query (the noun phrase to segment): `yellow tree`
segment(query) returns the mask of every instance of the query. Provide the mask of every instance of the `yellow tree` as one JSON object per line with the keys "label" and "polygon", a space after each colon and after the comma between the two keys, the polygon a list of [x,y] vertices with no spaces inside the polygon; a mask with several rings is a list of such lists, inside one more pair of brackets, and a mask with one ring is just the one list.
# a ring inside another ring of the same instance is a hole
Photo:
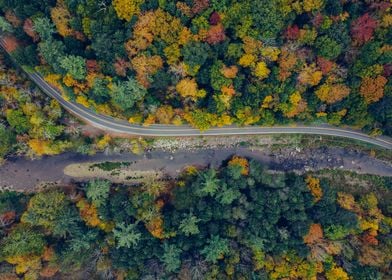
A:
{"label": "yellow tree", "polygon": [[249,67],[254,65],[256,60],[256,56],[252,54],[244,54],[239,60],[238,64],[244,67]]}
{"label": "yellow tree", "polygon": [[154,13],[155,17],[155,22],[153,25],[153,31],[154,35],[161,39],[168,44],[172,44],[178,42],[179,35],[183,29],[180,19],[173,16],[166,12],[161,9],[157,9]]}
{"label": "yellow tree", "polygon": [[170,124],[175,114],[173,108],[169,105],[162,105],[164,106],[160,106],[155,113],[156,118],[160,124]]}
{"label": "yellow tree", "polygon": [[310,65],[304,67],[300,73],[298,77],[299,82],[304,85],[314,86],[318,85],[322,78],[322,72],[318,70],[317,69],[314,63]]}
{"label": "yellow tree", "polygon": [[140,11],[139,7],[143,2],[144,4],[144,0],[113,0],[113,6],[117,14],[118,18],[123,19],[127,21],[130,21],[133,15],[138,14]]}
{"label": "yellow tree", "polygon": [[46,155],[54,155],[58,153],[60,151],[53,150],[51,146],[51,142],[47,140],[35,139],[30,139],[28,145],[29,143],[29,146],[34,153],[39,156]]}
{"label": "yellow tree", "polygon": [[343,270],[344,269],[335,265],[337,264],[334,264],[332,268],[325,273],[326,279],[329,280],[349,280],[350,278],[347,273]]}
{"label": "yellow tree", "polygon": [[98,211],[96,207],[92,204],[88,203],[89,202],[85,199],[83,198],[78,201],[76,205],[79,210],[80,215],[83,220],[86,224],[87,225],[91,227],[98,227],[103,230],[107,232],[111,231],[113,228],[113,224],[111,223],[106,223],[101,220],[98,215]]}
{"label": "yellow tree", "polygon": [[149,75],[155,74],[157,71],[163,67],[163,61],[161,57],[157,55],[151,56],[141,55],[132,59],[131,62],[132,67],[136,72],[136,77],[139,83],[145,87],[147,88],[149,85],[149,78],[148,80]]}
{"label": "yellow tree", "polygon": [[299,91],[297,91],[292,94],[291,94],[289,98],[290,104],[282,104],[281,108],[285,115],[286,116],[290,118],[294,117],[301,113],[305,111],[307,107],[307,103],[302,97]]}
{"label": "yellow tree", "polygon": [[273,100],[274,100],[272,95],[269,95],[264,98],[264,99],[261,107],[265,109],[270,108],[272,104]]}
{"label": "yellow tree", "polygon": [[318,202],[321,198],[323,193],[321,188],[320,185],[320,180],[309,175],[306,179],[307,186],[309,189],[314,198],[315,202]]}
{"label": "yellow tree", "polygon": [[160,39],[169,45],[176,44],[180,44],[179,39],[181,33],[183,29],[180,19],[172,16],[168,13],[160,9],[155,10],[147,12],[139,16],[138,20],[135,25],[133,29],[133,38],[126,43],[126,49],[130,58],[136,55],[139,51],[147,49],[153,41],[155,39]]}
{"label": "yellow tree", "polygon": [[259,121],[260,119],[260,115],[256,112],[252,111],[252,108],[248,106],[245,107],[240,109],[238,109],[235,114],[235,115],[240,123],[240,124],[247,125],[253,124]]}
{"label": "yellow tree", "polygon": [[363,78],[360,88],[360,93],[365,99],[366,103],[371,103],[376,102],[382,98],[384,94],[384,88],[386,84],[388,81],[385,77],[381,76],[377,76],[376,78],[367,77]]}
{"label": "yellow tree", "polygon": [[133,29],[133,38],[126,43],[125,46],[126,49],[130,58],[136,55],[139,51],[147,49],[154,40],[154,35],[152,31],[153,27],[155,23],[155,15],[151,10],[139,16],[138,20]]}
{"label": "yellow tree", "polygon": [[304,0],[303,3],[303,9],[305,12],[309,12],[318,10],[322,7],[323,3],[323,0]]}
{"label": "yellow tree", "polygon": [[337,102],[348,96],[350,92],[350,88],[342,84],[331,84],[325,83],[316,90],[316,94],[317,96],[320,100],[329,104],[332,104]]}
{"label": "yellow tree", "polygon": [[254,71],[254,75],[260,79],[264,79],[267,78],[270,73],[270,71],[267,66],[265,62],[261,61],[256,64]]}
{"label": "yellow tree", "polygon": [[262,46],[262,42],[255,39],[251,37],[247,36],[246,35],[243,39],[242,37],[243,43],[243,49],[247,55],[248,54],[258,55],[259,51],[260,50]]}
{"label": "yellow tree", "polygon": [[164,49],[164,53],[166,58],[166,62],[170,65],[176,64],[179,61],[181,54],[180,48],[178,44],[172,44]]}
{"label": "yellow tree", "polygon": [[277,61],[280,53],[281,53],[280,49],[276,47],[263,47],[261,50],[261,55],[266,58],[270,61]]}
{"label": "yellow tree", "polygon": [[197,109],[194,110],[190,112],[186,112],[184,115],[184,119],[188,122],[194,127],[199,129],[202,131],[204,131],[208,129],[213,125],[215,124],[216,116],[210,113]]}
{"label": "yellow tree", "polygon": [[187,78],[180,80],[180,82],[176,85],[176,89],[179,94],[183,97],[185,98],[189,97],[193,100],[198,100],[196,99],[205,97],[206,93],[204,90],[198,90],[198,87],[195,79]]}
{"label": "yellow tree", "polygon": [[71,21],[71,15],[67,8],[66,8],[65,4],[63,0],[58,0],[57,3],[56,7],[54,7],[51,11],[51,17],[56,26],[57,29],[59,34],[64,37],[69,36],[73,33],[73,30],[70,28],[69,23],[70,19]]}

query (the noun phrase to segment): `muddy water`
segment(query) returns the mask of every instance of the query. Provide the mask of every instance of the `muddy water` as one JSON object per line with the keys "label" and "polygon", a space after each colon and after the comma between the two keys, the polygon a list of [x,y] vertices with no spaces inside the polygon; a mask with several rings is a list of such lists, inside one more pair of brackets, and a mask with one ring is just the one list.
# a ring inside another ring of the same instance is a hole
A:
{"label": "muddy water", "polygon": [[74,179],[62,173],[65,166],[74,163],[109,161],[124,161],[131,162],[135,170],[161,170],[174,177],[185,165],[218,166],[224,160],[235,154],[255,159],[267,165],[272,169],[284,171],[296,171],[317,170],[329,168],[340,169],[385,176],[392,176],[392,163],[375,159],[364,153],[337,148],[324,148],[302,151],[294,149],[286,149],[274,152],[268,151],[257,151],[246,148],[223,148],[214,150],[202,149],[193,151],[185,150],[179,150],[173,153],[159,150],[148,152],[142,155],[136,155],[128,153],[116,154],[107,154],[101,153],[91,156],[82,155],[74,153],[67,153],[56,156],[47,157],[37,160],[29,160],[22,158],[9,159],[4,165],[0,166],[0,188],[7,187],[19,190],[33,190],[36,185],[43,182],[52,182],[67,183]]}

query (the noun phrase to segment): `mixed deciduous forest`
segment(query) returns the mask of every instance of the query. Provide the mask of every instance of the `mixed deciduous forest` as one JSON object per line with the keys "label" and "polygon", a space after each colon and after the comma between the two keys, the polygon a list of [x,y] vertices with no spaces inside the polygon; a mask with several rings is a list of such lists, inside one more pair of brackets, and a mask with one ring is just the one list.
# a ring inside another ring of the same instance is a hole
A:
{"label": "mixed deciduous forest", "polygon": [[119,147],[123,143],[132,144],[129,150],[135,153],[140,153],[147,145],[143,139],[115,139],[101,133],[94,132],[90,133],[90,128],[82,125],[63,110],[56,100],[52,99],[44,94],[29,81],[25,77],[21,72],[14,69],[14,66],[7,56],[0,55],[0,166],[4,159],[10,156],[27,156],[31,158],[39,157],[45,155],[53,155],[68,151],[74,151],[81,154],[93,154],[96,152],[102,151],[111,145]]}
{"label": "mixed deciduous forest", "polygon": [[105,114],[127,119],[132,123],[190,124],[201,129],[235,123],[241,125],[270,125],[296,122],[344,125],[363,129],[368,133],[392,135],[392,90],[391,92],[392,54],[391,3],[387,1],[313,0],[150,0],[95,0],[44,0],[2,0],[0,4],[2,15],[0,23],[8,48],[19,63],[30,69],[34,68],[44,75],[46,80],[60,89],[65,97]]}
{"label": "mixed deciduous forest", "polygon": [[[219,169],[187,167],[176,180],[159,181],[147,179],[140,185],[126,186],[98,179],[61,188],[51,188],[31,194],[8,191],[0,192],[0,276],[4,279],[19,279],[16,275],[31,279],[43,278],[66,279],[140,279],[325,279],[329,280],[362,279],[391,279],[392,240],[390,236],[392,227],[391,179],[379,177],[368,180],[359,180],[353,185],[351,179],[338,180],[334,177],[316,173],[301,175],[272,172],[258,162],[235,156],[225,162]],[[357,187],[364,184],[366,188]]]}

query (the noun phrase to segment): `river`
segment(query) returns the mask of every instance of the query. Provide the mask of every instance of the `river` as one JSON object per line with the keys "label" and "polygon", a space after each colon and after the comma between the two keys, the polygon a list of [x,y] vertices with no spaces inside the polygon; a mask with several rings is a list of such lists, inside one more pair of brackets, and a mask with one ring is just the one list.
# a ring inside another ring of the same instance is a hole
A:
{"label": "river", "polygon": [[268,150],[255,150],[239,147],[233,148],[186,150],[179,150],[172,152],[157,150],[147,152],[142,155],[137,155],[129,153],[111,154],[99,153],[91,156],[72,153],[66,153],[55,156],[45,157],[35,160],[31,160],[23,158],[11,158],[4,165],[0,166],[0,188],[8,187],[17,190],[33,191],[37,184],[44,182],[57,182],[63,184],[69,183],[74,179],[64,174],[63,170],[67,165],[75,163],[109,161],[122,161],[133,162],[134,170],[160,170],[172,176],[176,176],[184,166],[189,165],[205,166],[209,165],[217,167],[224,160],[235,154],[255,159],[267,165],[272,169],[282,171],[299,171],[329,169],[334,168],[384,176],[392,176],[392,164],[372,157],[365,153],[338,148],[321,148],[302,151],[292,148],[272,152]]}

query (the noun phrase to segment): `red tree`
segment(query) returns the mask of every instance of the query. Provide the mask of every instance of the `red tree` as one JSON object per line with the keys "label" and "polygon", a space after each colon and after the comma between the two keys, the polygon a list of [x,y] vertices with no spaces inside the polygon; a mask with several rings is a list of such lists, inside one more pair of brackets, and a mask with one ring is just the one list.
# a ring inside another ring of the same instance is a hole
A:
{"label": "red tree", "polygon": [[327,75],[333,68],[335,66],[333,62],[326,59],[322,57],[317,57],[317,64],[320,68],[320,69],[323,73],[323,75]]}
{"label": "red tree", "polygon": [[218,15],[220,14],[214,11],[211,15],[209,19],[210,24],[212,25],[216,25],[220,23],[221,19],[220,15]]}
{"label": "red tree", "polygon": [[386,64],[382,67],[384,68],[383,71],[383,76],[388,77],[392,75],[392,64],[390,63],[388,64]]}
{"label": "red tree", "polygon": [[86,65],[88,72],[98,72],[100,68],[96,60],[87,60],[86,63]]}
{"label": "red tree", "polygon": [[207,34],[207,36],[205,40],[210,44],[216,44],[221,42],[225,40],[226,37],[225,34],[224,28],[222,24],[218,24],[220,25],[211,26]]}
{"label": "red tree", "polygon": [[38,34],[34,31],[33,27],[33,23],[31,19],[29,18],[24,21],[23,29],[27,35],[31,37],[35,43],[36,42],[39,40],[39,38]]}
{"label": "red tree", "polygon": [[299,35],[300,31],[298,25],[288,26],[285,32],[285,37],[289,40],[295,40],[299,38]]}
{"label": "red tree", "polygon": [[377,21],[371,17],[368,13],[367,13],[352,22],[351,29],[351,33],[354,40],[357,44],[361,45],[372,39],[373,35],[374,32],[377,26]]}
{"label": "red tree", "polygon": [[117,75],[125,77],[127,69],[131,66],[129,62],[124,59],[120,58],[117,58],[115,64],[114,62],[114,67]]}
{"label": "red tree", "polygon": [[10,225],[14,222],[16,215],[15,211],[9,211],[0,215],[0,228],[5,227]]}
{"label": "red tree", "polygon": [[317,28],[320,27],[323,22],[324,18],[324,17],[321,13],[317,13],[313,19],[312,20],[313,25]]}
{"label": "red tree", "polygon": [[209,4],[209,0],[195,0],[193,1],[192,12],[194,14],[198,14],[207,8],[208,8]]}

